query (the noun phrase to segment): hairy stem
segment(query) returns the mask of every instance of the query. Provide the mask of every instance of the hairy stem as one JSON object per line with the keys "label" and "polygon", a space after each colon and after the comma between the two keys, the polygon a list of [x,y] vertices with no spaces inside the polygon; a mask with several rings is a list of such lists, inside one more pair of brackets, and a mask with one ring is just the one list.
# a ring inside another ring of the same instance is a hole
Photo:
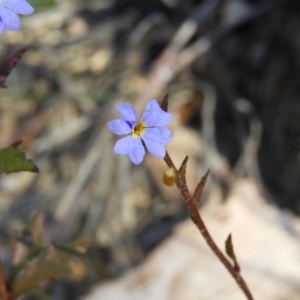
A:
{"label": "hairy stem", "polygon": [[[188,157],[186,157],[178,171],[178,175],[177,186],[183,198],[190,213],[190,217],[201,233],[205,240],[208,245],[224,266],[235,280],[245,295],[248,300],[254,300],[254,299],[245,281],[238,270],[237,270],[220,250],[212,238],[209,232],[206,227],[204,222],[199,212],[197,205],[198,201],[194,201],[194,200],[190,194],[187,187],[185,173]],[[165,160],[168,165],[174,167],[174,165],[168,153],[166,153]]]}

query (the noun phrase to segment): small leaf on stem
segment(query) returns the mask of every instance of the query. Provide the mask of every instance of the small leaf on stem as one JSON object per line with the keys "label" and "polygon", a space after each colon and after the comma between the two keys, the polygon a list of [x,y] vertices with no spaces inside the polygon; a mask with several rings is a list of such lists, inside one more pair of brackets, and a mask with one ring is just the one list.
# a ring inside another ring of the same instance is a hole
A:
{"label": "small leaf on stem", "polygon": [[203,190],[205,185],[210,171],[209,172],[209,168],[206,173],[201,179],[195,190],[193,197],[193,200],[196,205],[198,205],[200,203]]}
{"label": "small leaf on stem", "polygon": [[168,112],[168,102],[169,96],[170,95],[166,94],[163,99],[163,100],[161,104],[161,109],[166,112]]}
{"label": "small leaf on stem", "polygon": [[184,172],[185,175],[185,173],[188,159],[188,156],[186,156],[182,163],[178,172],[180,173]]}
{"label": "small leaf on stem", "polygon": [[186,175],[186,169],[188,158],[188,156],[187,155],[181,165],[180,169],[178,171],[177,186],[182,195],[185,200],[187,199],[191,199],[191,197],[187,187],[185,173]]}
{"label": "small leaf on stem", "polygon": [[232,260],[233,261],[235,270],[239,273],[240,271],[240,267],[238,263],[235,255],[233,246],[231,233],[230,233],[227,238],[225,242],[225,249],[227,254]]}
{"label": "small leaf on stem", "polygon": [[2,88],[6,88],[6,80],[8,76],[14,67],[15,67],[26,51],[27,50],[26,48],[22,48],[16,52],[11,56],[7,58],[2,61],[0,61],[0,87]]}

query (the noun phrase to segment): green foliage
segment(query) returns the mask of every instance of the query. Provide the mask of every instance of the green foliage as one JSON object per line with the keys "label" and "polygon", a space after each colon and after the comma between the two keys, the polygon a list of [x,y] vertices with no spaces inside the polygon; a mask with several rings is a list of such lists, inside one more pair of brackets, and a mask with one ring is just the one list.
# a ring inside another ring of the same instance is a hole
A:
{"label": "green foliage", "polygon": [[231,235],[230,233],[225,242],[225,249],[228,256],[234,261],[235,259],[235,255],[234,253],[232,241]]}
{"label": "green foliage", "polygon": [[[15,297],[29,292],[42,287],[47,284],[51,280],[57,278],[70,271],[72,264],[76,262],[79,258],[71,252],[66,251],[59,248],[54,245],[50,245],[52,246],[47,247],[39,257],[33,261],[28,263],[21,275],[21,276],[14,281],[11,287],[11,292]],[[84,248],[87,248],[91,241],[87,241]]]}
{"label": "green foliage", "polygon": [[237,260],[234,250],[232,241],[232,237],[231,234],[229,234],[225,242],[225,249],[227,254],[232,260],[233,261],[235,270],[238,272],[240,271],[240,268],[238,263]]}
{"label": "green foliage", "polygon": [[58,278],[67,273],[70,273],[78,261],[82,259],[91,243],[91,239],[84,239],[73,241],[72,243],[60,245],[55,244],[47,245],[44,244],[43,239],[45,228],[45,213],[39,212],[32,220],[22,233],[18,234],[18,238],[14,247],[14,255],[21,252],[25,254],[19,258],[19,262],[14,267],[9,277],[10,281],[8,293],[14,298],[41,289],[52,280]]}
{"label": "green foliage", "polygon": [[44,1],[38,0],[31,0],[27,1],[36,9],[34,10],[40,10],[54,7],[55,5],[56,7],[56,1],[54,0],[42,0]]}
{"label": "green foliage", "polygon": [[15,142],[15,143],[8,147],[0,150],[0,173],[5,173],[9,174],[9,173],[25,171],[33,172],[38,173],[39,171],[37,167],[31,160],[27,159],[26,160],[25,154],[17,149],[17,148],[21,142]]}

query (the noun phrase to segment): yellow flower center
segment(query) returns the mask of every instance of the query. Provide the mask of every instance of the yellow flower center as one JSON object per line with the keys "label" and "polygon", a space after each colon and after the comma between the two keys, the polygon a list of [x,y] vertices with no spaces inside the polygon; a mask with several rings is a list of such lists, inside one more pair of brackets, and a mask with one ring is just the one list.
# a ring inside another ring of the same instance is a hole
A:
{"label": "yellow flower center", "polygon": [[132,132],[132,136],[134,137],[138,137],[142,136],[145,130],[146,126],[146,124],[144,122],[140,121],[139,120],[133,129]]}

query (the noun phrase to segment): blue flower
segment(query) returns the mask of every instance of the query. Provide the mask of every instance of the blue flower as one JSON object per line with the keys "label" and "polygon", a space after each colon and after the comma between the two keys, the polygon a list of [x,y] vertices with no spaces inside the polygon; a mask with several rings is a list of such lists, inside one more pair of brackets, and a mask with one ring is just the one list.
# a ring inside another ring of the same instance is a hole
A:
{"label": "blue flower", "polygon": [[144,144],[152,155],[163,159],[166,153],[165,146],[172,138],[172,134],[171,130],[165,127],[172,119],[172,114],[163,111],[156,100],[152,99],[147,104],[143,116],[139,122],[136,111],[132,104],[126,103],[117,105],[117,108],[121,116],[121,119],[112,120],[107,124],[110,130],[119,135],[130,134],[130,135],[117,141],[114,148],[115,154],[128,155],[133,163],[137,165],[141,163],[145,154]]}
{"label": "blue flower", "polygon": [[30,4],[28,4],[26,0],[0,0],[0,35],[4,30],[6,28],[15,31],[20,29],[20,20],[17,14],[27,15],[33,13],[34,9],[33,8]]}

